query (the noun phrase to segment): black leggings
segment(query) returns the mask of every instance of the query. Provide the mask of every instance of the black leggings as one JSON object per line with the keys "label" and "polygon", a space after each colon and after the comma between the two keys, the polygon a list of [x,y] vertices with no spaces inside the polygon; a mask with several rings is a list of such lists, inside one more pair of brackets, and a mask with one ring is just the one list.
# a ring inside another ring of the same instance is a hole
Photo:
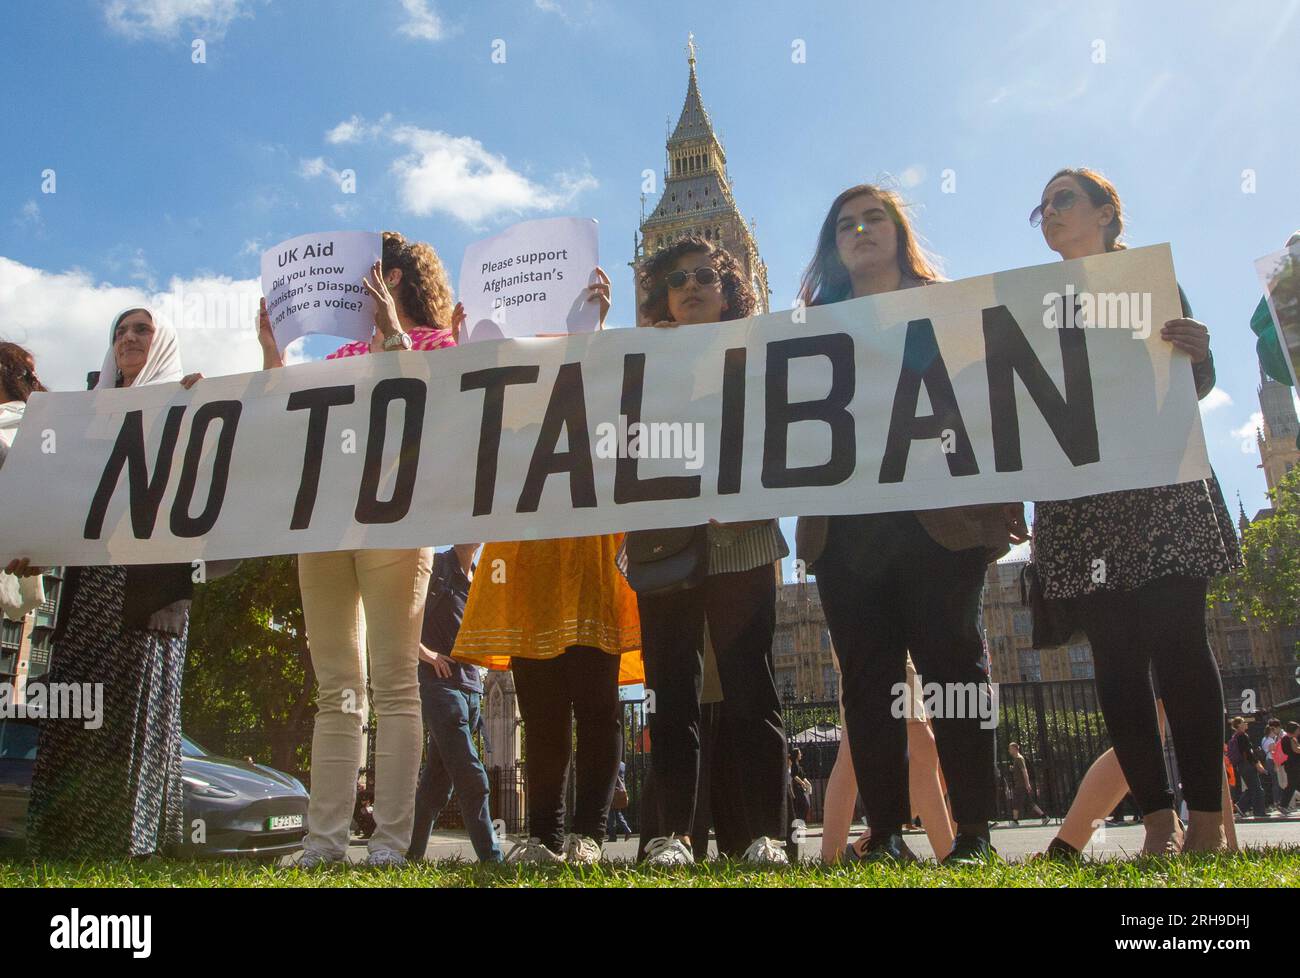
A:
{"label": "black leggings", "polygon": [[1101,708],[1117,759],[1142,814],[1174,807],[1174,797],[1167,774],[1150,675],[1154,665],[1173,740],[1188,810],[1214,813],[1221,809],[1223,696],[1219,672],[1206,636],[1206,582],[1204,578],[1165,576],[1132,591],[1097,591],[1073,600],[1075,614],[1091,645]]}
{"label": "black leggings", "polygon": [[542,660],[513,657],[512,665],[517,701],[525,732],[525,764],[529,834],[557,853],[562,850],[564,836],[565,794],[576,718],[576,798],[572,832],[598,840],[603,838],[618,772],[622,734],[618,693],[619,656],[592,647],[574,646],[555,658]]}

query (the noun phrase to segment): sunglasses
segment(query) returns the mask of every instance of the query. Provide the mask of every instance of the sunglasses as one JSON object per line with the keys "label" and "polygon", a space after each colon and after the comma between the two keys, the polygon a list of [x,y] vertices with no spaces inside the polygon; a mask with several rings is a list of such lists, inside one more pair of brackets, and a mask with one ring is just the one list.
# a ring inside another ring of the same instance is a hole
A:
{"label": "sunglasses", "polygon": [[1046,207],[1050,205],[1058,213],[1066,211],[1073,207],[1079,200],[1079,194],[1070,189],[1060,189],[1048,201],[1041,203],[1033,209],[1029,218],[1030,226],[1036,228],[1041,225]]}
{"label": "sunglasses", "polygon": [[718,275],[715,269],[707,265],[698,268],[691,272],[683,270],[675,270],[668,273],[665,280],[670,289],[682,289],[691,277],[701,286],[709,286],[718,281]]}

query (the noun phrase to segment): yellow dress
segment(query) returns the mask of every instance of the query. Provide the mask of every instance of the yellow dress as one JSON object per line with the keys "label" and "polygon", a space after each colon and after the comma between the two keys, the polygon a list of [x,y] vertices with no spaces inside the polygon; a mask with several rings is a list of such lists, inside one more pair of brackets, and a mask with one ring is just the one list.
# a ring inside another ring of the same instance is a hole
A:
{"label": "yellow dress", "polygon": [[635,595],[616,566],[616,554],[622,542],[622,534],[486,544],[479,559],[452,657],[495,670],[509,669],[511,657],[552,659],[574,645],[595,647],[621,657],[619,684],[644,682],[639,617]]}

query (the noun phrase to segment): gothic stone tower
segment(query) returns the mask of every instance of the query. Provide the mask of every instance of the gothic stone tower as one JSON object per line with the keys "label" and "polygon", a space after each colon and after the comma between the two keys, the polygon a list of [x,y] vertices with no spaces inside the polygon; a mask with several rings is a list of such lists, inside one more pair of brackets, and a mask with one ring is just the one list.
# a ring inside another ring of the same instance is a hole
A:
{"label": "gothic stone tower", "polygon": [[[688,43],[689,80],[685,102],[677,124],[666,144],[667,157],[662,194],[651,216],[643,219],[635,243],[633,268],[645,257],[681,237],[694,234],[723,246],[740,262],[758,298],[758,313],[769,312],[767,268],[760,257],[752,228],[746,224],[734,200],[723,146],[715,133],[700,96],[696,74],[695,48],[692,35]],[[638,284],[637,309],[643,298]]]}
{"label": "gothic stone tower", "polygon": [[1258,390],[1263,422],[1257,436],[1261,464],[1269,491],[1274,490],[1281,478],[1300,462],[1300,452],[1297,448],[1297,436],[1300,426],[1292,399],[1292,389],[1269,378],[1260,368],[1261,384]]}

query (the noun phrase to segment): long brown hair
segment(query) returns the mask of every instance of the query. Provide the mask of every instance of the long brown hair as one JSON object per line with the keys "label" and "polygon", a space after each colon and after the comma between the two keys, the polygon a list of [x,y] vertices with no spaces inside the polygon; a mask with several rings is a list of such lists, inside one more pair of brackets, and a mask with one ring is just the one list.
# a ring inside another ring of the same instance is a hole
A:
{"label": "long brown hair", "polygon": [[643,324],[648,325],[670,319],[667,301],[668,290],[666,277],[682,256],[690,254],[704,255],[719,277],[728,308],[723,313],[723,322],[745,318],[753,314],[757,306],[756,296],[739,263],[729,251],[701,237],[690,235],[661,248],[643,261],[637,270],[638,279],[645,297],[640,306]]}
{"label": "long brown hair", "polygon": [[405,312],[420,325],[437,328],[449,328],[451,324],[452,292],[446,270],[435,250],[429,244],[422,242],[409,242],[399,232],[385,231],[383,235],[382,268],[386,271],[396,268],[403,272],[396,296]]}
{"label": "long brown hair", "polygon": [[1118,240],[1122,236],[1124,229],[1122,205],[1117,189],[1111,181],[1099,172],[1086,167],[1062,169],[1052,176],[1047,185],[1062,177],[1073,177],[1084,190],[1093,206],[1100,208],[1108,204],[1114,208],[1114,218],[1103,230],[1106,252],[1124,250],[1127,246]]}
{"label": "long brown hair", "polygon": [[806,306],[821,305],[844,300],[852,296],[852,285],[848,271],[840,259],[836,242],[836,224],[840,210],[847,201],[857,196],[868,195],[881,200],[897,231],[897,258],[901,272],[925,282],[933,282],[941,278],[936,259],[923,247],[906,213],[907,203],[896,191],[873,184],[859,184],[844,190],[833,200],[821,227],[814,256],[801,278],[800,298]]}
{"label": "long brown hair", "polygon": [[47,388],[38,380],[34,367],[34,359],[29,351],[17,344],[10,342],[0,342],[0,391],[25,403],[33,392],[44,392]]}

